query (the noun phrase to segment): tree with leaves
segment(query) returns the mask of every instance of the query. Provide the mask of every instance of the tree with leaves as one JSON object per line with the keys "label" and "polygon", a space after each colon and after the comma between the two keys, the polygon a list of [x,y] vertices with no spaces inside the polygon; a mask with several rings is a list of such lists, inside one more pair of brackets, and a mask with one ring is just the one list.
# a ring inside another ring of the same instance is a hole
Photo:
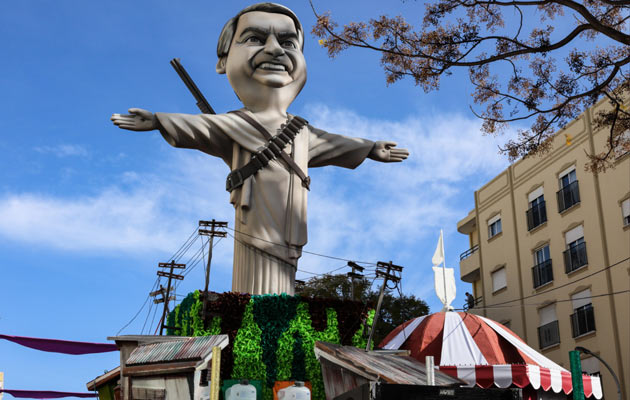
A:
{"label": "tree with leaves", "polygon": [[481,108],[472,112],[483,120],[482,131],[487,134],[501,134],[509,123],[527,121],[530,128],[519,130],[517,138],[507,141],[501,151],[513,161],[520,157],[544,153],[549,150],[554,133],[604,96],[612,107],[598,113],[593,121],[595,129],[604,129],[608,132],[607,151],[589,155],[588,169],[595,172],[612,167],[616,158],[630,150],[630,110],[628,96],[630,89],[630,0],[505,0],[427,0],[425,12],[417,29],[401,16],[389,17],[384,15],[366,22],[351,22],[340,28],[329,13],[318,15],[313,31],[332,58],[351,46],[380,52],[388,84],[410,76],[425,92],[439,88],[440,78],[462,68],[466,69],[474,89],[473,100]]}
{"label": "tree with leaves", "polygon": [[[372,307],[376,307],[379,295],[379,291],[372,290],[372,282],[365,278],[351,280],[345,275],[326,275],[312,278],[304,283],[296,285],[296,294],[307,297],[331,298],[345,300],[355,300],[360,301]],[[391,289],[386,288],[374,335],[374,343],[378,345],[386,335],[399,325],[413,318],[430,313],[427,303],[411,295],[406,295],[399,292],[393,294]]]}

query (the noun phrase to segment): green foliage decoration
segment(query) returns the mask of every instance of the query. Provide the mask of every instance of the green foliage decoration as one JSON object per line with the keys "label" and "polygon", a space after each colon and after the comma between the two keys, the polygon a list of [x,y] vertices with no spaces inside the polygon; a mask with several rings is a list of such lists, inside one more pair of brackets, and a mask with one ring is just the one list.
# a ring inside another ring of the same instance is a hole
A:
{"label": "green foliage decoration", "polygon": [[253,296],[235,293],[212,294],[213,300],[208,303],[208,323],[204,325],[202,316],[203,298],[198,290],[187,296],[168,316],[168,325],[180,328],[173,332],[169,329],[169,334],[188,336],[211,335],[223,333],[230,335],[230,343],[222,353],[221,378],[226,378],[259,380],[263,382],[263,400],[273,400],[273,385],[276,380],[303,380],[312,383],[312,400],[325,400],[325,395],[320,365],[314,354],[314,345],[317,340],[338,344],[351,345],[365,348],[367,333],[361,321],[371,325],[374,315],[373,309],[366,313],[367,306],[361,303],[345,300],[282,295]]}
{"label": "green foliage decoration", "polygon": [[278,340],[283,333],[289,326],[289,322],[296,316],[296,306],[300,299],[298,297],[282,294],[280,295],[270,295],[254,296],[254,317],[256,322],[262,331],[261,344],[263,351],[263,360],[266,364],[267,378],[266,385],[272,387],[277,379],[277,365],[276,352],[278,345]]}
{"label": "green foliage decoration", "polygon": [[[355,347],[365,349],[367,345],[367,341],[369,334],[374,318],[375,314],[375,310],[371,309],[368,313],[365,323],[360,326],[355,333],[352,338],[352,345]],[[369,350],[372,350],[374,346],[374,342],[372,342]]]}
{"label": "green foliage decoration", "polygon": [[231,379],[243,379],[260,380],[264,382],[266,378],[266,366],[263,360],[263,350],[261,343],[262,331],[254,319],[254,307],[255,299],[251,298],[245,309],[242,322],[242,326],[235,338],[233,354],[234,358],[234,364]]}

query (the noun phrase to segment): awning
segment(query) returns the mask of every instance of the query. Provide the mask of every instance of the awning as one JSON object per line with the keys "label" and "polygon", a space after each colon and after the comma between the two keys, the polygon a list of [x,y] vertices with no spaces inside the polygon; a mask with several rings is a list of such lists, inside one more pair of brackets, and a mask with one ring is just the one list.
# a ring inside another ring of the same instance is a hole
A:
{"label": "awning", "polygon": [[[520,388],[530,385],[536,390],[540,389],[557,393],[563,392],[568,395],[572,392],[572,386],[571,373],[565,370],[550,369],[533,365],[513,365],[486,365],[464,366],[439,366],[440,371],[468,382],[470,386],[476,386],[487,388],[495,386],[501,388],[510,387],[512,384]],[[602,398],[601,380],[599,376],[583,375],[584,393],[586,397],[593,396],[598,399]]]}

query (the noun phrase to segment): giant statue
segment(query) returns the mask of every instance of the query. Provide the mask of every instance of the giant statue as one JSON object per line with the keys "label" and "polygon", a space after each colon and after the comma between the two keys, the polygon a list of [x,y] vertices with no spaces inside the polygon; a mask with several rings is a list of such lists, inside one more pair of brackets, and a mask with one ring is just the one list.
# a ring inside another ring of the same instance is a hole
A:
{"label": "giant statue", "polygon": [[137,108],[128,109],[129,114],[112,114],[111,121],[120,128],[135,131],[159,130],[166,141],[175,147],[195,149],[222,159],[230,169],[226,184],[235,211],[232,291],[255,294],[282,293],[293,294],[295,275],[302,248],[307,242],[307,198],[309,186],[308,168],[331,165],[354,169],[366,158],[382,162],[399,162],[407,158],[409,151],[397,148],[394,142],[369,140],[329,133],[308,124],[306,120],[288,113],[288,108],[305,84],[307,75],[303,53],[304,33],[298,17],[288,8],[274,3],[260,3],[245,8],[226,23],[220,35],[217,48],[217,73],[225,75],[243,105],[242,109],[222,114],[204,114],[196,115],[153,112]]}

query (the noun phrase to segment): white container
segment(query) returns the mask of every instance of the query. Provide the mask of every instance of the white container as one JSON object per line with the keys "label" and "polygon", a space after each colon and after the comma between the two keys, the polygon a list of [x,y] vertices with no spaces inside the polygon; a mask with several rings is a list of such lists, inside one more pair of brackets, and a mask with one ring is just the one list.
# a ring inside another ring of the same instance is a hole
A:
{"label": "white container", "polygon": [[256,390],[255,386],[251,385],[248,381],[245,380],[240,383],[232,386],[226,390],[225,400],[256,400]]}
{"label": "white container", "polygon": [[293,386],[282,389],[278,391],[278,400],[311,400],[311,395],[310,391],[305,385],[304,387],[304,382],[296,381]]}

